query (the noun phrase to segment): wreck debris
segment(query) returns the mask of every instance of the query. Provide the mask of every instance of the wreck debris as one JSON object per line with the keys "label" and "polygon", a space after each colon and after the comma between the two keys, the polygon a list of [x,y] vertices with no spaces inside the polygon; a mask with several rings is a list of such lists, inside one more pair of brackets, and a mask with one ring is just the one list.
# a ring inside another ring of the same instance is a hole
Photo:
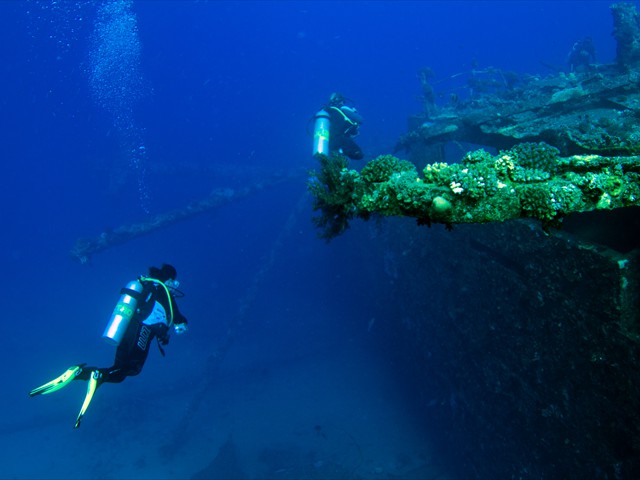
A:
{"label": "wreck debris", "polygon": [[[640,71],[636,68],[640,63],[640,17],[634,4],[620,3],[612,6],[618,50],[617,64],[611,65],[589,65],[586,71],[556,74],[548,77],[519,76],[491,68],[473,72],[468,84],[470,96],[463,100],[456,94],[446,106],[434,106],[430,69],[419,74],[425,105],[423,113],[410,118],[410,132],[399,139],[396,149],[408,151],[409,162],[387,154],[374,159],[359,172],[348,168],[345,159],[320,157],[320,171],[315,173],[309,187],[315,198],[314,208],[322,213],[314,219],[324,238],[331,238],[343,232],[353,218],[368,219],[372,214],[415,217],[420,224],[443,223],[447,224],[500,222],[517,218],[541,219],[544,227],[559,226],[563,218],[572,213],[638,206],[640,190]],[[488,148],[467,153],[460,163],[445,163],[445,145],[451,142],[472,144]]]}
{"label": "wreck debris", "polygon": [[238,189],[224,188],[214,189],[209,196],[191,203],[185,207],[158,214],[147,220],[137,223],[120,226],[112,230],[105,231],[94,237],[78,238],[71,252],[72,257],[84,264],[90,261],[91,255],[173,224],[196,216],[203,213],[244,198],[258,191],[301,176],[301,171],[294,171],[287,174],[277,174],[267,180],[249,185]]}
{"label": "wreck debris", "polygon": [[[399,139],[395,151],[407,151],[411,161],[420,166],[428,161],[427,154],[432,161],[445,159],[432,157],[446,142],[464,142],[499,149],[507,149],[524,142],[545,142],[558,148],[563,156],[591,153],[607,156],[640,154],[640,20],[640,15],[633,3],[618,3],[611,6],[617,49],[616,63],[609,65],[592,64],[584,71],[567,73],[561,72],[545,77],[538,75],[521,75],[490,67],[469,72],[466,84],[467,97],[463,98],[457,93],[451,95],[449,102],[443,105],[426,104],[421,114],[410,117],[409,132]],[[419,76],[423,92],[429,79],[424,74]],[[465,74],[456,74],[461,80]]]}
{"label": "wreck debris", "polygon": [[627,70],[640,64],[640,17],[634,4],[623,2],[611,5],[611,10],[614,22],[614,30],[613,34],[617,42],[617,54],[616,61],[617,65],[623,69]]}

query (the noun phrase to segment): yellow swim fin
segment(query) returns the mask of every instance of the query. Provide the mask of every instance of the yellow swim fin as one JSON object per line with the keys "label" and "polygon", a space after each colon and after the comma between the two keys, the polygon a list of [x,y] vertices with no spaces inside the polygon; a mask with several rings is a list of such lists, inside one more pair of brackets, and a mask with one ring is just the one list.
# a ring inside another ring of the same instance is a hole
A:
{"label": "yellow swim fin", "polygon": [[66,386],[78,376],[82,371],[82,367],[87,364],[82,364],[70,367],[61,375],[55,379],[45,384],[30,391],[29,396],[32,397],[41,394],[48,394],[56,391]]}
{"label": "yellow swim fin", "polygon": [[88,408],[95,392],[100,383],[100,379],[103,377],[99,370],[94,370],[92,373],[88,383],[86,396],[81,409],[78,415],[74,428],[78,428],[82,419]]}

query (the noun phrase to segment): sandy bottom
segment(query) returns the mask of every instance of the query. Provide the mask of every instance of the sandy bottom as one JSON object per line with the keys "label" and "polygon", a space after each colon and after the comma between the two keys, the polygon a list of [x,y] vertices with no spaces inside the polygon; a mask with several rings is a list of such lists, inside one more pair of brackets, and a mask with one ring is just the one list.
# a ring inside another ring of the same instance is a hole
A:
{"label": "sandy bottom", "polygon": [[[301,347],[298,354],[276,349],[257,361],[256,349],[259,342],[234,345],[220,365],[213,359],[185,358],[187,374],[177,375],[178,362],[175,358],[169,368],[156,358],[150,359],[143,374],[120,385],[106,385],[100,388],[80,429],[71,428],[84,394],[84,384],[72,385],[52,395],[28,400],[39,404],[32,407],[36,417],[5,430],[1,478],[32,479],[233,479],[381,479],[386,478],[451,479],[438,465],[424,425],[417,425],[387,368],[381,368],[364,335],[359,345],[344,341],[341,345],[317,346],[313,352]],[[158,378],[170,379],[162,386],[152,380]]]}

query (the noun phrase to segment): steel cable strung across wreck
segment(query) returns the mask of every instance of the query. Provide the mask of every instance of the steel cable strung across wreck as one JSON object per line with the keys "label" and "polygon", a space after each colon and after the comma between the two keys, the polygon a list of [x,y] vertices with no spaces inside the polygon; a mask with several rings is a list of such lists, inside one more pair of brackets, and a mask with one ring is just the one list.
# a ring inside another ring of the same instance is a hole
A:
{"label": "steel cable strung across wreck", "polygon": [[152,216],[147,220],[137,223],[122,225],[112,230],[105,231],[94,237],[82,237],[77,240],[71,252],[71,256],[83,264],[88,263],[92,255],[133,239],[153,232],[157,230],[193,217],[222,206],[239,200],[259,191],[279,184],[286,181],[301,178],[302,173],[299,169],[289,172],[273,174],[270,178],[246,186],[242,188],[221,188],[215,189],[205,198],[192,202],[186,206]]}
{"label": "steel cable strung across wreck", "polygon": [[519,218],[532,218],[540,220],[544,228],[560,226],[562,218],[573,213],[620,208],[640,205],[640,156],[608,157],[596,155],[579,155],[560,157],[557,149],[543,143],[524,143],[493,156],[481,149],[468,154],[457,164],[435,163],[426,166],[420,176],[413,164],[390,155],[383,155],[367,163],[360,172],[348,168],[346,158],[339,156],[318,156],[321,168],[313,173],[308,186],[314,197],[314,210],[321,212],[313,219],[323,238],[330,239],[344,232],[353,218],[368,219],[373,215],[414,217],[421,224],[441,223],[445,224],[501,222]]}

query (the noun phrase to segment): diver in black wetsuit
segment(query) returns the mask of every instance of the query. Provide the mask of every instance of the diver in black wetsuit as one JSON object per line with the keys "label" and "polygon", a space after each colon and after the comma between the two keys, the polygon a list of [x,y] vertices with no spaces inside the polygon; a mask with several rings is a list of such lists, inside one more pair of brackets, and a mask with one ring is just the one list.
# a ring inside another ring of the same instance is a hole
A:
{"label": "diver in black wetsuit", "polygon": [[329,103],[323,108],[329,113],[330,119],[330,145],[331,151],[341,153],[351,159],[356,160],[362,159],[364,155],[360,147],[355,143],[354,139],[359,133],[359,128],[362,123],[362,117],[355,108],[345,104],[345,99],[340,93],[333,93],[330,98]]}
{"label": "diver in black wetsuit", "polygon": [[596,62],[596,57],[595,46],[591,37],[586,37],[576,42],[575,42],[567,58],[567,62],[570,67],[572,72],[587,72],[592,64]]}
{"label": "diver in black wetsuit", "polygon": [[[169,330],[172,326],[178,334],[183,333],[187,330],[187,319],[179,312],[175,298],[176,294],[180,294],[176,280],[177,272],[173,266],[164,264],[161,269],[149,267],[149,277],[140,277],[137,282],[130,283],[121,293],[135,300],[135,311],[130,311],[130,319],[127,324],[121,321],[123,315],[116,315],[122,312],[129,300],[119,303],[104,336],[118,344],[113,366],[106,368],[88,367],[84,364],[72,366],[59,377],[31,391],[30,396],[52,393],[67,385],[74,380],[88,380],[87,394],[75,424],[77,428],[91,401],[96,389],[103,383],[120,383],[128,376],[135,376],[141,372],[148,355],[153,339],[157,337],[159,350],[164,355],[162,347],[169,342]],[[137,290],[128,287],[136,285]],[[115,333],[120,326],[120,333]],[[115,324],[113,318],[119,320]]]}

